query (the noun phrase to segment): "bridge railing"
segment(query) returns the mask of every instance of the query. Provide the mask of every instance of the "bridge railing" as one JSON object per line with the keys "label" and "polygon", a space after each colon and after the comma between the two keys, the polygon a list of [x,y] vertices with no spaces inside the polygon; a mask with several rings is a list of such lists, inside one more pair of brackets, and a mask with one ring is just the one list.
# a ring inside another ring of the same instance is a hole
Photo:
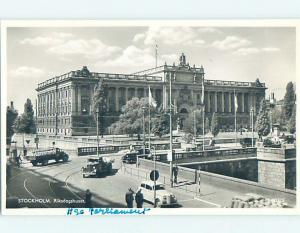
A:
{"label": "bridge railing", "polygon": [[[208,157],[218,156],[219,157],[233,155],[237,155],[242,154],[240,155],[251,154],[255,154],[257,150],[256,149],[251,147],[252,148],[248,148],[222,149],[212,150],[198,151],[194,151],[184,152],[186,151],[180,152],[175,152],[175,161],[191,158]],[[167,153],[158,153],[156,156],[156,160],[159,161],[167,161]]]}

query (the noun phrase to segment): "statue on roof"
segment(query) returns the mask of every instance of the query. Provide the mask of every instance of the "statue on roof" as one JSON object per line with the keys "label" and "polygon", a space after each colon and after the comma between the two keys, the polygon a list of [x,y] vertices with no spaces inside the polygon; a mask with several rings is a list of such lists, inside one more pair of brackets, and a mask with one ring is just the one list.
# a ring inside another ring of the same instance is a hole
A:
{"label": "statue on roof", "polygon": [[185,66],[186,64],[186,55],[185,57],[184,53],[182,53],[179,60],[180,64],[180,66]]}

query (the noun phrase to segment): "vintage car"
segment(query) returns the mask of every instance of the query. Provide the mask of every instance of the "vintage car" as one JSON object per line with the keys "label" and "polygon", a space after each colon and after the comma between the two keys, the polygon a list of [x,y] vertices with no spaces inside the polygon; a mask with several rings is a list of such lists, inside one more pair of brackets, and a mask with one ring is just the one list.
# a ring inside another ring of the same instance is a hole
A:
{"label": "vintage car", "polygon": [[162,183],[158,182],[155,182],[155,187],[154,185],[154,181],[142,181],[139,188],[138,187],[138,192],[140,189],[142,193],[145,201],[149,202],[154,204],[154,188],[156,192],[156,198],[155,203],[156,207],[173,206],[177,205],[178,204],[175,195],[167,191]]}
{"label": "vintage car", "polygon": [[26,155],[26,157],[25,158],[31,162],[33,166],[35,166],[40,163],[44,166],[48,164],[49,160],[54,160],[57,162],[61,161],[65,162],[68,161],[69,157],[64,151],[58,148],[53,148],[49,149],[38,149],[33,152],[30,154]]}
{"label": "vintage car", "polygon": [[123,163],[134,164],[138,161],[137,160],[138,153],[134,152],[129,153],[131,152],[127,153],[123,156],[122,157],[122,161]]}
{"label": "vintage car", "polygon": [[87,163],[85,167],[82,167],[82,171],[83,177],[84,178],[92,176],[100,177],[102,175],[106,175],[111,173],[112,171],[112,165],[113,161],[111,158],[107,157],[90,157],[92,158],[88,158]]}

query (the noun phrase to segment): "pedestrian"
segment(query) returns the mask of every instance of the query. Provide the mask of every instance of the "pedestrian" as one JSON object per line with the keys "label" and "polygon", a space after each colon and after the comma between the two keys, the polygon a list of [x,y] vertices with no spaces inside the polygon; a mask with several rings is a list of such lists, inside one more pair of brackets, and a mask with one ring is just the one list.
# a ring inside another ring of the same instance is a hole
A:
{"label": "pedestrian", "polygon": [[139,189],[136,194],[135,199],[137,206],[137,208],[143,208],[143,200],[144,202],[142,191],[141,193],[141,189]]}
{"label": "pedestrian", "polygon": [[173,169],[174,181],[176,185],[177,183],[178,169],[178,167],[176,164],[175,167]]}
{"label": "pedestrian", "polygon": [[21,161],[22,161],[21,156],[21,154],[20,154],[16,156],[16,162],[18,167],[20,167]]}
{"label": "pedestrian", "polygon": [[129,188],[125,195],[125,200],[127,204],[127,208],[133,208],[133,204],[134,198],[133,193],[135,192],[130,188]]}
{"label": "pedestrian", "polygon": [[91,200],[92,196],[92,195],[89,189],[87,189],[85,195],[85,208],[91,208],[92,206]]}

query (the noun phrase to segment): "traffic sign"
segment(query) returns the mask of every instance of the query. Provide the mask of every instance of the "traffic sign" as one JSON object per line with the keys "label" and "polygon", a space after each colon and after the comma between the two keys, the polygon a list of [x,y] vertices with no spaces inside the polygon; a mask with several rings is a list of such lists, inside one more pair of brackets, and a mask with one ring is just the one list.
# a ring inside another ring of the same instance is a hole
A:
{"label": "traffic sign", "polygon": [[152,170],[150,173],[150,178],[153,182],[154,181],[158,180],[159,176],[159,172],[156,170]]}

